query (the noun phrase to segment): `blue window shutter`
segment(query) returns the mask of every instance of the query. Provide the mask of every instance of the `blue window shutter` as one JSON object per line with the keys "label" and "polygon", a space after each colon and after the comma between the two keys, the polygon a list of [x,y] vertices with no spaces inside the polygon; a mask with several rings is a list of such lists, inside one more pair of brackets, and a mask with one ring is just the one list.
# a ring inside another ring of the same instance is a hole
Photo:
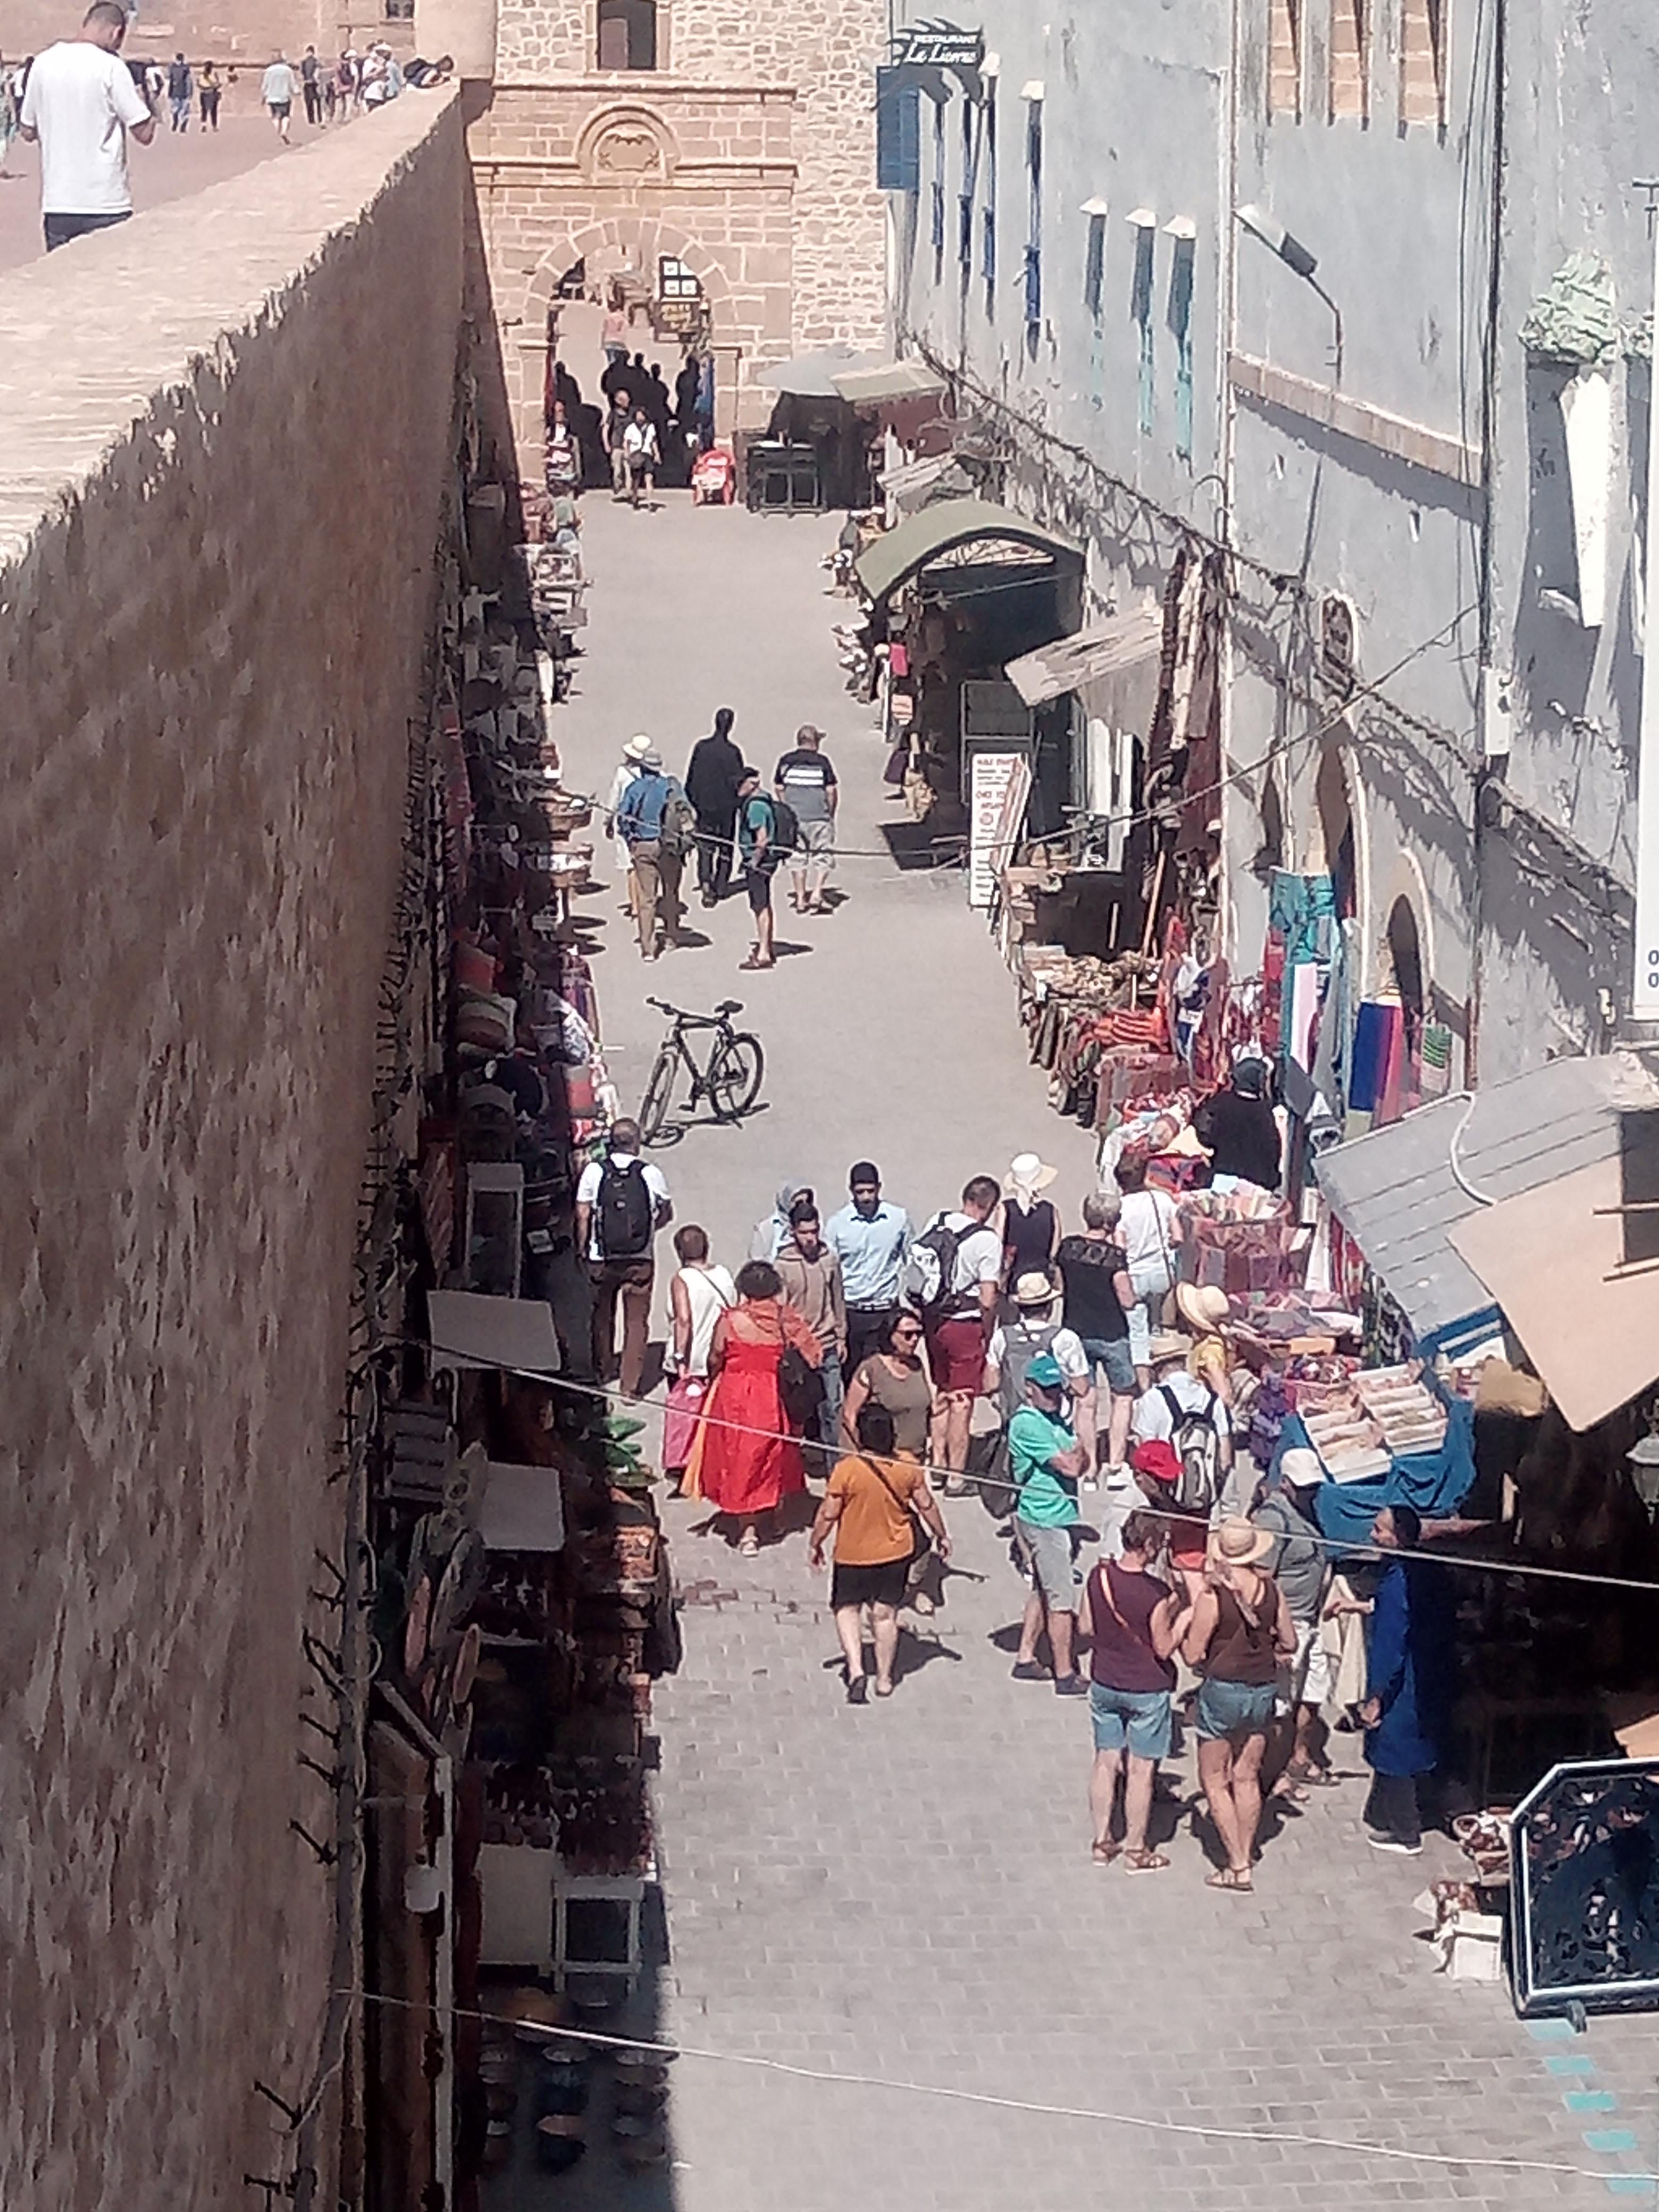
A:
{"label": "blue window shutter", "polygon": [[1034,331],[1041,325],[1042,318],[1041,249],[1032,243],[1025,249],[1024,278],[1024,320],[1029,331]]}
{"label": "blue window shutter", "polygon": [[911,193],[919,192],[921,182],[920,95],[915,87],[903,82],[903,72],[893,68],[877,70],[877,136],[878,189]]}
{"label": "blue window shutter", "polygon": [[1192,240],[1182,240],[1176,242],[1171,271],[1168,319],[1176,349],[1176,449],[1178,458],[1190,462],[1193,456],[1194,430],[1194,368],[1191,325],[1194,252]]}

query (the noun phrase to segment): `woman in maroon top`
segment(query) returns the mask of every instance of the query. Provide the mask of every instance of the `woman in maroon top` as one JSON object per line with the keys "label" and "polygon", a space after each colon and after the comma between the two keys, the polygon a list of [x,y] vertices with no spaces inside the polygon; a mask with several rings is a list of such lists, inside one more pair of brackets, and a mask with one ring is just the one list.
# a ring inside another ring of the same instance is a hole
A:
{"label": "woman in maroon top", "polygon": [[[1161,1541],[1158,1523],[1152,1514],[1134,1510],[1123,1524],[1121,1560],[1103,1559],[1088,1578],[1081,1609],[1079,1632],[1092,1640],[1090,1698],[1096,1751],[1090,1787],[1094,1863],[1106,1865],[1122,1850],[1126,1864],[1133,1871],[1160,1870],[1170,1863],[1165,1855],[1147,1846],[1146,1834],[1158,1761],[1170,1749],[1172,1693],[1177,1680],[1172,1656],[1191,1622],[1192,1602],[1147,1571],[1147,1561]],[[1110,1839],[1120,1776],[1125,1775],[1125,1840],[1121,1848]]]}

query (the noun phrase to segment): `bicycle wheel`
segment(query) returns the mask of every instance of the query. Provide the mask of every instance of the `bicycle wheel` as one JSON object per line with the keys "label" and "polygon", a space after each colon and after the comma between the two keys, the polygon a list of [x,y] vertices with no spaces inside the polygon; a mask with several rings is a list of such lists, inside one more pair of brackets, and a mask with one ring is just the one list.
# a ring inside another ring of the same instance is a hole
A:
{"label": "bicycle wheel", "polygon": [[642,1142],[649,1146],[659,1135],[665,1121],[673,1091],[677,1064],[675,1055],[665,1048],[659,1050],[648,1082],[639,1118]]}
{"label": "bicycle wheel", "polygon": [[763,1054],[758,1039],[750,1033],[734,1033],[721,1040],[712,1056],[704,1087],[718,1119],[727,1121],[738,1120],[751,1108],[759,1093],[764,1068]]}

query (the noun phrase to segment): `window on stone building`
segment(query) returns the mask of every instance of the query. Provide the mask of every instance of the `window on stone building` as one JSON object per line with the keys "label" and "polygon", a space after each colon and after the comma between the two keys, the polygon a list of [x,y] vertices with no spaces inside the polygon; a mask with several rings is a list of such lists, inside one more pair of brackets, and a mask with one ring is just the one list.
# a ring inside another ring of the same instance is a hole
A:
{"label": "window on stone building", "polygon": [[1024,264],[1024,323],[1027,351],[1034,356],[1039,342],[1042,313],[1042,196],[1043,104],[1041,88],[1026,88],[1027,109],[1026,160],[1028,185],[1028,228]]}
{"label": "window on stone building", "polygon": [[1139,361],[1138,384],[1138,422],[1140,435],[1148,436],[1153,430],[1155,404],[1155,349],[1153,316],[1155,217],[1143,210],[1128,218],[1135,228],[1136,240],[1131,295],[1131,318],[1137,330]]}
{"label": "window on stone building", "polygon": [[1085,310],[1097,329],[1103,319],[1105,246],[1105,212],[1090,213],[1085,260],[1084,297]]}
{"label": "window on stone building", "polygon": [[654,70],[658,65],[658,0],[598,0],[598,67],[603,70]]}
{"label": "window on stone building", "polygon": [[1194,353],[1191,326],[1195,250],[1195,240],[1172,224],[1173,246],[1166,320],[1176,346],[1175,447],[1178,459],[1191,462],[1194,448]]}
{"label": "window on stone building", "polygon": [[962,291],[965,300],[971,276],[974,219],[977,190],[979,107],[975,101],[964,98],[962,104],[962,179],[958,202],[957,258]]}
{"label": "window on stone building", "polygon": [[984,137],[986,185],[986,204],[983,210],[981,231],[981,274],[984,284],[985,311],[994,318],[996,305],[995,290],[997,267],[997,202],[998,166],[996,87],[994,80],[988,88],[984,109]]}
{"label": "window on stone building", "polygon": [[1370,0],[1331,0],[1329,33],[1329,106],[1332,118],[1347,117],[1369,119],[1370,12]]}
{"label": "window on stone building", "polygon": [[701,283],[695,274],[682,260],[672,256],[661,256],[658,264],[658,297],[665,301],[694,301],[702,296]]}
{"label": "window on stone building", "polygon": [[384,21],[408,21],[413,19],[415,13],[415,0],[384,0],[383,10]]}
{"label": "window on stone building", "polygon": [[945,247],[946,215],[946,144],[944,100],[934,101],[933,141],[933,167],[930,187],[931,241],[933,257],[933,282],[936,288],[942,283]]}
{"label": "window on stone building", "polygon": [[1407,125],[1427,124],[1440,127],[1445,120],[1446,20],[1448,0],[1402,0],[1401,27],[1401,121]]}
{"label": "window on stone building", "polygon": [[1301,77],[1302,0],[1268,0],[1268,112],[1271,116],[1299,119],[1301,112]]}

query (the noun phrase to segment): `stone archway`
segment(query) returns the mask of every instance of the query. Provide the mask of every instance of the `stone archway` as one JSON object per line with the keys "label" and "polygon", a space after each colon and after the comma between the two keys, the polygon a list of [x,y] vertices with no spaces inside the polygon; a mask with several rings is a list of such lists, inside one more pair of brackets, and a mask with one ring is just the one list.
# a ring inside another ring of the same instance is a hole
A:
{"label": "stone archway", "polygon": [[647,213],[629,213],[609,217],[566,233],[547,245],[526,279],[518,307],[517,371],[513,398],[514,428],[521,471],[538,468],[543,428],[542,408],[547,366],[549,313],[561,278],[578,259],[586,263],[590,281],[605,279],[611,266],[625,261],[653,276],[659,258],[669,255],[683,262],[698,279],[709,308],[712,346],[718,362],[725,353],[729,362],[725,377],[717,382],[717,431],[725,435],[731,427],[737,358],[731,347],[732,294],[728,278],[698,240],[679,226]]}

